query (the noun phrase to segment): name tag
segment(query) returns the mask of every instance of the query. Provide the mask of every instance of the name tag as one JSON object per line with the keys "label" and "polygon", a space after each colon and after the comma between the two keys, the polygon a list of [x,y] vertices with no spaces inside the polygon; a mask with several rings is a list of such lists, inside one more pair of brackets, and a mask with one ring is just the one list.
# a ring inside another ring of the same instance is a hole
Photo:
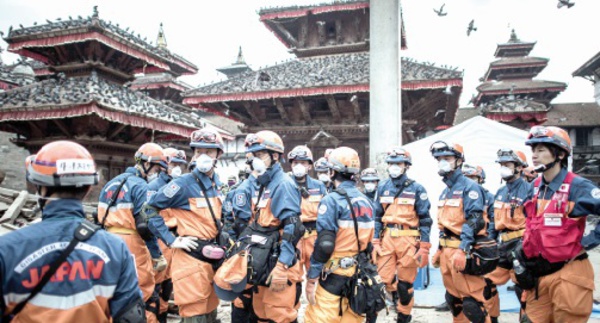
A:
{"label": "name tag", "polygon": [[400,198],[402,199],[398,199],[397,204],[404,205],[414,205],[415,201],[416,200],[412,199]]}
{"label": "name tag", "polygon": [[308,199],[309,202],[320,202],[322,198],[321,195],[310,195]]}
{"label": "name tag", "polygon": [[548,213],[544,214],[544,224],[545,226],[554,227],[558,227],[562,226],[562,221],[563,215],[559,213]]}
{"label": "name tag", "polygon": [[253,243],[257,243],[263,245],[267,242],[267,238],[262,236],[256,235],[252,235],[251,238],[251,242]]}
{"label": "name tag", "polygon": [[206,200],[203,198],[198,198],[200,199],[196,199],[196,207],[200,208],[204,208],[208,207]]}
{"label": "name tag", "polygon": [[258,198],[257,197],[253,197],[252,200],[253,205],[257,205],[256,204],[258,200]]}
{"label": "name tag", "polygon": [[384,197],[380,197],[380,203],[392,204],[394,199],[392,196],[388,196]]}
{"label": "name tag", "polygon": [[267,206],[268,199],[261,199],[258,204],[259,209],[260,208],[263,208]]}
{"label": "name tag", "polygon": [[438,207],[443,207],[445,204],[445,200],[439,200],[438,203]]}
{"label": "name tag", "polygon": [[446,201],[446,205],[456,207],[460,206],[460,200],[456,199],[450,199]]}
{"label": "name tag", "polygon": [[494,204],[494,208],[500,209],[501,207],[502,209],[503,203],[503,202],[496,201]]}

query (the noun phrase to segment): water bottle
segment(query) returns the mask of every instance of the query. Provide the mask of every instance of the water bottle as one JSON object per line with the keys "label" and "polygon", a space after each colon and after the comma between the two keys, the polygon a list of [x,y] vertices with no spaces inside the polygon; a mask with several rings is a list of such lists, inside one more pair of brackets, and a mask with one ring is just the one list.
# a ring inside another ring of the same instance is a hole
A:
{"label": "water bottle", "polygon": [[513,260],[513,268],[516,275],[521,275],[525,272],[526,268],[520,263],[516,256],[514,252],[512,252]]}

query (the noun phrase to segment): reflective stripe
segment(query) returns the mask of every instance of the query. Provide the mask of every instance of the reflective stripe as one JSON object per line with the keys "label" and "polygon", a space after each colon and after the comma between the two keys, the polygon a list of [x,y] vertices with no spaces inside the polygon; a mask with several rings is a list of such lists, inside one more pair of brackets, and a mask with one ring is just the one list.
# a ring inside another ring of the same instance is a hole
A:
{"label": "reflective stripe", "polygon": [[115,227],[111,227],[107,228],[107,230],[108,232],[120,234],[126,234],[128,235],[137,234],[139,233],[135,230],[123,228]]}
{"label": "reflective stripe", "polygon": [[[66,310],[96,301],[96,297],[112,298],[116,289],[116,285],[102,286],[104,285],[95,285],[89,290],[66,296],[54,295],[45,294],[41,292],[34,297],[29,303],[37,306],[54,309]],[[5,304],[14,303],[18,303],[26,299],[29,295],[29,293],[22,294],[14,293],[9,293],[4,296]]]}
{"label": "reflective stripe", "polygon": [[[354,228],[354,224],[353,220],[338,220],[337,223],[339,228]],[[358,228],[361,229],[369,229],[374,228],[374,221],[364,222],[360,222],[359,220],[358,224]]]}
{"label": "reflective stripe", "polygon": [[504,242],[510,241],[510,240],[522,237],[524,235],[525,229],[523,229],[516,231],[506,232],[500,233],[501,240]]}
{"label": "reflective stripe", "polygon": [[[116,209],[133,209],[134,206],[133,203],[117,203],[116,205],[110,208],[109,212],[115,212]],[[105,211],[108,205],[107,203],[102,202],[98,204],[98,208],[103,208]]]}

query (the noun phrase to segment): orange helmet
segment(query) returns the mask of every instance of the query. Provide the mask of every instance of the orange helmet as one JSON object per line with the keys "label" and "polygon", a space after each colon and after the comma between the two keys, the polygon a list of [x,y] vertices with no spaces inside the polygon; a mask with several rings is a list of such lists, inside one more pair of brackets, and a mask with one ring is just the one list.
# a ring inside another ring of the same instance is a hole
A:
{"label": "orange helmet", "polygon": [[538,173],[536,172],[535,171],[533,166],[530,166],[523,169],[522,173],[526,178],[529,182],[533,180],[538,177]]}
{"label": "orange helmet", "polygon": [[190,137],[191,140],[190,145],[191,149],[198,148],[214,148],[218,149],[222,154],[224,151],[224,142],[221,136],[217,131],[212,129],[204,128],[193,132]]}
{"label": "orange helmet", "polygon": [[279,153],[283,154],[284,150],[284,145],[282,140],[279,135],[272,131],[264,130],[265,131],[260,131],[255,134],[248,134],[245,140],[246,152],[252,153],[257,151],[264,150],[268,150]]}
{"label": "orange helmet", "polygon": [[87,149],[77,143],[69,141],[56,141],[44,145],[37,154],[27,157],[26,161],[27,169],[27,180],[34,185],[53,187],[78,187],[98,184],[99,178],[94,160],[92,156]]}
{"label": "orange helmet", "polygon": [[569,155],[572,153],[571,142],[570,138],[567,132],[559,127],[551,126],[546,127],[544,126],[533,126],[530,131],[527,139],[525,143],[527,145],[532,146],[539,143],[549,144],[554,145],[563,150]]}
{"label": "orange helmet", "polygon": [[363,170],[360,175],[360,180],[364,182],[365,181],[380,181],[377,170],[374,168],[367,168]]}
{"label": "orange helmet", "polygon": [[178,150],[174,148],[168,148],[164,149],[164,154],[169,157],[170,157],[170,162],[185,164],[187,163],[186,159],[186,155],[184,151],[182,150]]}
{"label": "orange helmet", "polygon": [[313,165],[313,156],[311,151],[307,146],[303,145],[298,145],[300,146],[296,146],[293,150],[288,153],[288,159],[290,162],[294,160],[305,161],[309,161],[311,165],[312,163]]}
{"label": "orange helmet", "polygon": [[147,162],[159,165],[164,168],[168,168],[168,163],[170,162],[170,158],[164,154],[164,150],[157,144],[153,143],[146,143],[141,146],[135,154],[135,161],[138,163]]}
{"label": "orange helmet", "polygon": [[430,148],[430,152],[432,153],[433,157],[448,156],[454,156],[458,158],[464,159],[464,151],[461,145],[443,141],[435,141]]}
{"label": "orange helmet", "polygon": [[314,164],[315,173],[316,172],[328,172],[329,168],[327,159],[324,157],[320,157]]}
{"label": "orange helmet", "polygon": [[399,147],[393,147],[387,152],[387,156],[385,160],[388,163],[398,163],[403,162],[409,165],[412,165],[412,158],[409,152],[404,149],[405,148]]}
{"label": "orange helmet", "polygon": [[497,163],[506,162],[512,162],[519,166],[527,167],[528,166],[527,161],[525,154],[521,151],[514,151],[510,149],[506,148],[505,148],[498,150],[497,155],[498,157],[496,161]]}
{"label": "orange helmet", "polygon": [[354,149],[347,147],[340,147],[333,150],[330,154],[328,158],[328,165],[332,170],[337,171],[341,173],[352,174],[358,174],[360,171],[360,159],[358,153]]}
{"label": "orange helmet", "polygon": [[326,149],[324,154],[324,158],[327,160],[329,156],[334,149],[332,148],[328,148],[330,149]]}
{"label": "orange helmet", "polygon": [[476,166],[464,163],[462,167],[462,173],[466,176],[473,176],[478,177],[481,181],[482,185],[485,181],[485,177],[486,179],[485,173],[482,167],[480,166]]}

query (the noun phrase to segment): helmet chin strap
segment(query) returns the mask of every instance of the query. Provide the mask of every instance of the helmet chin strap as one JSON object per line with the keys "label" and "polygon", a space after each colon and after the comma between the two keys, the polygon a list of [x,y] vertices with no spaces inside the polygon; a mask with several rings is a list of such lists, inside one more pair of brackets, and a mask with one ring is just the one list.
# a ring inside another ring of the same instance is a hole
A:
{"label": "helmet chin strap", "polygon": [[544,172],[554,167],[554,166],[558,161],[559,163],[559,159],[557,158],[552,162],[548,164],[544,164],[540,165],[535,168],[534,169],[535,172],[540,173]]}

